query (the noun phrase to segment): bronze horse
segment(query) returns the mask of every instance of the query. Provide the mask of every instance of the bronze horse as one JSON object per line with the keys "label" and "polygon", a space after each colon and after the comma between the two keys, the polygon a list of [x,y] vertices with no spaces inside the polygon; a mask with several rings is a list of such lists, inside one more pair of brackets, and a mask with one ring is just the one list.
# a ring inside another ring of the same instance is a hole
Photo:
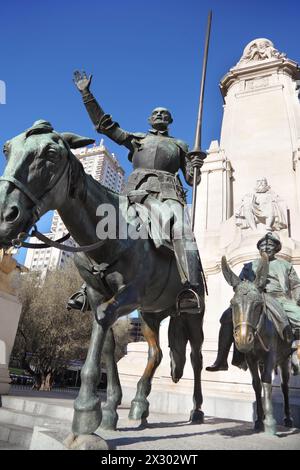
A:
{"label": "bronze horse", "polygon": [[[290,359],[291,349],[286,341],[281,339],[273,323],[268,317],[263,293],[267,280],[269,262],[267,254],[263,253],[256,271],[255,281],[241,280],[230,268],[224,256],[222,260],[222,271],[226,280],[234,289],[234,295],[231,302],[235,347],[244,355],[252,376],[252,384],[255,392],[257,417],[254,428],[255,430],[275,434],[276,424],[273,416],[272,401],[272,374],[278,365],[281,375],[281,385],[284,401],[284,425],[290,428],[293,424],[289,404],[289,390],[288,386],[290,374]],[[263,402],[261,396],[262,388],[264,397]]]}
{"label": "bronze horse", "polygon": [[[116,410],[121,401],[122,395],[117,368],[114,358],[114,340],[110,327],[120,316],[127,315],[137,308],[141,311],[144,322],[145,335],[149,345],[148,363],[131,406],[130,418],[144,420],[148,415],[148,396],[151,389],[151,380],[161,359],[158,335],[160,321],[168,315],[176,313],[176,298],[182,287],[173,252],[157,250],[149,238],[133,239],[103,239],[101,246],[87,254],[79,253],[75,256],[75,263],[87,287],[88,299],[95,316],[90,344],[85,364],[81,372],[81,387],[77,398],[74,403],[74,415],[71,434],[66,443],[71,448],[106,447],[105,443],[99,436],[91,436],[100,425],[104,428],[115,429],[118,418]],[[103,203],[114,207],[117,221],[123,217],[120,207],[120,196],[104,187],[83,171],[83,167],[70,149],[84,146],[94,141],[71,133],[56,133],[49,122],[37,120],[31,128],[5,143],[4,150],[7,162],[4,174],[0,181],[0,247],[9,247],[22,231],[26,235],[39,218],[48,211],[57,209],[65,225],[76,242],[81,246],[100,242],[95,231],[98,222],[97,209]],[[201,311],[198,315],[185,314],[186,331],[185,338],[190,340],[195,378],[194,391],[194,407],[191,413],[191,421],[203,422],[201,380],[202,358],[201,351],[203,336],[202,326],[204,310],[204,294],[203,290]],[[108,378],[107,401],[101,408],[101,401],[96,388],[101,375],[101,353],[105,353]],[[184,361],[178,360],[176,347],[172,359],[172,377],[175,382],[182,376]]]}

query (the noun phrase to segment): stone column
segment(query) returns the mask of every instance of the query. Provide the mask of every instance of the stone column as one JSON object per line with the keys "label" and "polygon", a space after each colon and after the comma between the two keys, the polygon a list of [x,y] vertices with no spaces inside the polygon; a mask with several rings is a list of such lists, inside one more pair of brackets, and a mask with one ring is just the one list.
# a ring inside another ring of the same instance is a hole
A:
{"label": "stone column", "polygon": [[21,312],[21,305],[15,294],[16,281],[16,277],[18,273],[16,266],[17,264],[10,254],[3,254],[3,251],[0,257],[0,394],[8,394],[10,386],[10,380],[8,368],[10,356],[13,346]]}

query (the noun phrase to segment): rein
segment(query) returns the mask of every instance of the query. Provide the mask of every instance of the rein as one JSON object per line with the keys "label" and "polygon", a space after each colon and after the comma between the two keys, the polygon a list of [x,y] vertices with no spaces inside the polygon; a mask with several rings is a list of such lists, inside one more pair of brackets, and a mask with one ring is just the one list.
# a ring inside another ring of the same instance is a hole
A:
{"label": "rein", "polygon": [[263,312],[260,317],[259,321],[256,327],[255,327],[249,322],[241,322],[234,326],[234,332],[239,326],[243,325],[247,325],[251,327],[254,331],[254,336],[256,336],[265,352],[269,352],[270,350],[265,344],[260,334],[260,330],[261,330],[264,317],[265,314],[266,316],[266,303],[264,294],[262,294],[263,298]]}
{"label": "rein", "polygon": [[[31,234],[25,232],[21,232],[16,239],[11,240],[12,245],[17,249],[21,247],[35,249],[45,249],[51,247],[64,251],[73,253],[84,252],[90,252],[102,246],[104,242],[102,239],[97,242],[89,245],[75,247],[61,244],[72,236],[69,233],[58,240],[52,240],[38,231],[36,225],[34,225]],[[65,175],[65,174],[70,168],[69,164],[67,163],[64,169],[51,188],[45,192],[41,198],[39,199],[21,182],[14,177],[8,176],[0,177],[0,181],[5,181],[9,182],[19,189],[23,193],[34,203],[33,213],[36,222],[39,219],[42,212],[43,200],[51,190],[52,191]],[[24,240],[28,237],[34,237],[43,242],[39,244],[26,242]]]}
{"label": "rein", "polygon": [[[70,238],[71,235],[68,233],[63,237],[55,241],[47,237],[43,234],[39,232],[35,225],[31,234],[23,232],[18,235],[17,239],[12,240],[12,243],[15,248],[20,248],[20,247],[36,249],[44,249],[50,247],[56,248],[60,250],[74,253],[81,252],[88,252],[94,250],[98,248],[104,244],[105,240],[99,240],[98,242],[88,245],[81,246],[75,247],[62,244],[65,241]],[[29,243],[24,241],[28,236],[36,238],[44,243],[37,244],[35,243]]]}

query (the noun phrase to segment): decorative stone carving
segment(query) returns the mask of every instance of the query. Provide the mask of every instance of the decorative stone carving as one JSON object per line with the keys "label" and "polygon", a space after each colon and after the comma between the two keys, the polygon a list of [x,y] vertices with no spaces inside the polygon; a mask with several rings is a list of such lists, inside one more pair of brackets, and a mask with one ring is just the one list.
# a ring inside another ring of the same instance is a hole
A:
{"label": "decorative stone carving", "polygon": [[261,61],[265,60],[276,59],[280,59],[286,56],[286,54],[280,52],[275,48],[273,43],[269,40],[265,38],[259,38],[250,42],[245,48],[242,56],[240,60],[237,64],[236,67],[244,66],[249,64],[251,62]]}
{"label": "decorative stone carving", "polygon": [[15,292],[15,286],[13,280],[14,275],[16,272],[17,264],[16,260],[12,256],[12,250],[7,250],[6,252],[2,249],[0,249],[0,291],[12,294],[16,293]]}
{"label": "decorative stone carving", "polygon": [[236,221],[236,225],[243,229],[247,229],[256,230],[258,224],[265,224],[265,231],[278,231],[287,228],[286,215],[286,208],[284,203],[276,193],[272,190],[264,176],[256,181],[256,185],[254,193],[247,193],[243,198],[240,206],[235,215]]}

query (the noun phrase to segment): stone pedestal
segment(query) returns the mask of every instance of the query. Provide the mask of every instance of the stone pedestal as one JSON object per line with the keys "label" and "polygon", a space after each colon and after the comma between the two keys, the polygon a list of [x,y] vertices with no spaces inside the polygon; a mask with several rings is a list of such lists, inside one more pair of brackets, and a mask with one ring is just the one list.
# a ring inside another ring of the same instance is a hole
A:
{"label": "stone pedestal", "polygon": [[15,294],[16,280],[17,273],[16,270],[16,261],[9,255],[4,255],[2,254],[0,262],[0,395],[8,394],[10,386],[10,380],[8,368],[9,360],[13,346],[21,312],[21,305]]}
{"label": "stone pedestal", "polygon": [[[271,228],[279,237],[283,246],[278,256],[292,263],[300,276],[300,118],[299,89],[300,72],[297,64],[275,49],[270,40],[258,39],[248,44],[239,63],[224,76],[220,84],[224,102],[224,112],[220,142],[213,140],[202,168],[202,178],[197,194],[195,234],[207,281],[209,294],[206,300],[206,311],[204,319],[204,341],[203,348],[204,368],[213,363],[216,357],[220,318],[233,295],[232,288],[228,286],[221,272],[221,258],[224,254],[235,273],[239,274],[244,264],[258,257],[256,243]],[[228,372],[203,372],[204,411],[219,416],[251,420],[252,406],[242,413],[243,400],[251,404],[254,400],[250,373],[241,371],[231,365]],[[160,406],[170,409],[186,408],[181,412],[188,412],[192,406],[193,375],[189,359],[186,365],[184,375],[179,384],[171,384],[167,335],[167,322],[161,328],[161,341],[164,359],[154,378],[151,403],[155,410]],[[147,345],[139,346],[134,344],[129,346],[129,355],[120,362],[120,370],[124,388],[135,385],[142,372],[147,360]],[[300,396],[300,377],[292,377],[291,382],[292,394]],[[275,388],[279,393],[279,379],[274,377]],[[158,389],[170,398],[159,398]],[[253,213],[249,214],[249,200],[253,207]],[[216,397],[214,402],[208,401]],[[252,219],[246,220],[251,215]]]}

